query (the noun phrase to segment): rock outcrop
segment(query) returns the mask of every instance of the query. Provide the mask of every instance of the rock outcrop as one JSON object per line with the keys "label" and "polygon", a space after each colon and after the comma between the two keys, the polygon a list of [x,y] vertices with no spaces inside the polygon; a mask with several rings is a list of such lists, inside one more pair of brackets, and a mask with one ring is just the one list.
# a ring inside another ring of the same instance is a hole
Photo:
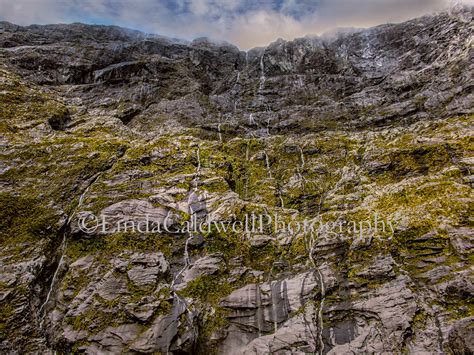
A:
{"label": "rock outcrop", "polygon": [[114,27],[76,24],[23,27],[3,22],[0,26],[0,226],[0,353],[186,353],[259,354],[428,353],[469,354],[473,352],[472,203],[473,163],[473,9],[460,6],[443,13],[402,23],[273,43],[244,53],[231,44],[217,44],[205,39],[185,42]]}

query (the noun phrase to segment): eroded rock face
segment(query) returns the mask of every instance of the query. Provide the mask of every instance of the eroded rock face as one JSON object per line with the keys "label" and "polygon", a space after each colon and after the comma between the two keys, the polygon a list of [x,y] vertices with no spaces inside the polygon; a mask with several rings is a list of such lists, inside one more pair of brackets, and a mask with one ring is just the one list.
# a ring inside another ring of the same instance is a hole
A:
{"label": "eroded rock face", "polygon": [[217,45],[205,40],[186,43],[145,35],[122,29],[97,26],[73,25],[64,30],[64,26],[34,26],[25,28],[3,23],[2,52],[5,64],[12,63],[27,78],[35,82],[75,88],[67,93],[87,110],[114,116],[141,132],[156,132],[157,123],[162,130],[166,120],[168,125],[198,126],[218,133],[219,116],[233,117],[219,127],[223,132],[234,135],[243,129],[248,134],[260,135],[268,129],[275,133],[325,129],[328,119],[334,124],[361,126],[382,124],[396,120],[417,119],[433,113],[447,115],[471,113],[470,70],[471,9],[458,9],[435,17],[429,16],[398,25],[383,25],[369,30],[346,32],[320,38],[307,37],[288,42],[279,40],[262,49],[250,50],[247,54],[230,45]]}
{"label": "eroded rock face", "polygon": [[[314,38],[280,41],[245,53],[228,44],[218,45],[203,39],[188,43],[113,27],[80,25],[22,26],[0,23],[0,116],[1,172],[0,215],[0,353],[181,353],[258,354],[425,353],[472,354],[473,287],[472,278],[472,109],[472,8],[465,7],[399,24]],[[106,216],[108,224],[140,222],[171,227],[149,233],[137,228],[104,232],[81,228],[81,219]],[[263,215],[267,225],[253,227],[252,215]]]}

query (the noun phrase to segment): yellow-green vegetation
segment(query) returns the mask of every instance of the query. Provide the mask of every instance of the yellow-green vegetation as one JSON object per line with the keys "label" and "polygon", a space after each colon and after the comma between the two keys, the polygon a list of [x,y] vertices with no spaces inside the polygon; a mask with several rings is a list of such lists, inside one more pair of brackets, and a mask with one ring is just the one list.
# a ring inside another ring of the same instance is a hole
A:
{"label": "yellow-green vegetation", "polygon": [[99,307],[90,307],[83,313],[77,316],[70,316],[65,319],[66,323],[71,325],[75,331],[89,331],[98,332],[108,327],[112,327],[120,325],[127,321],[128,317],[123,310],[117,311],[117,307],[105,307],[104,303]]}
{"label": "yellow-green vegetation", "polygon": [[63,120],[67,119],[69,111],[66,106],[38,88],[27,84],[17,76],[0,68],[0,101],[3,103],[0,106],[0,133],[8,135],[10,139],[16,140],[25,139],[21,132],[25,128],[30,128],[42,123],[49,123],[54,129],[61,128]]}
{"label": "yellow-green vegetation", "polygon": [[215,305],[224,297],[231,293],[233,289],[231,285],[220,276],[218,275],[203,275],[189,282],[187,286],[183,290],[179,292],[182,296],[186,297],[190,297],[197,300]]}
{"label": "yellow-green vegetation", "polygon": [[226,317],[228,312],[225,308],[217,306],[213,306],[211,312],[207,313],[203,319],[200,325],[200,336],[202,340],[206,342],[205,344],[206,352],[209,354],[218,354],[218,340],[213,338],[214,334],[225,329],[228,325],[229,321]]}
{"label": "yellow-green vegetation", "polygon": [[67,255],[74,260],[87,255],[92,254],[96,255],[97,259],[106,262],[113,256],[125,251],[131,251],[144,252],[148,251],[161,252],[166,256],[171,256],[171,248],[177,237],[164,234],[152,234],[145,237],[138,233],[116,233],[100,236],[95,236],[89,239],[85,238],[77,239],[73,238],[68,243]]}
{"label": "yellow-green vegetation", "polygon": [[37,198],[26,197],[3,192],[0,195],[0,242],[2,246],[7,246],[11,247],[17,245],[20,250],[22,248],[21,243],[30,242],[38,242],[39,240],[53,238],[55,237],[60,226],[58,225],[59,217],[50,209],[42,205],[42,201]]}
{"label": "yellow-green vegetation", "polygon": [[[190,219],[186,209],[190,192],[213,199],[213,206],[206,206],[211,212],[231,195],[233,199],[223,213],[226,219],[242,221],[245,214],[278,213],[286,223],[319,216],[323,222],[341,221],[359,223],[370,220],[376,212],[383,219],[393,221],[395,231],[379,234],[372,241],[349,250],[353,237],[346,229],[342,236],[347,239],[335,264],[352,281],[370,288],[378,287],[383,280],[370,280],[357,275],[380,255],[392,255],[396,262],[419,281],[423,281],[423,274],[437,266],[457,267],[461,260],[449,242],[448,227],[462,227],[471,224],[472,204],[471,187],[465,181],[466,176],[472,175],[471,166],[463,161],[473,156],[473,141],[467,132],[473,121],[472,116],[418,123],[393,130],[347,131],[328,118],[315,119],[313,125],[324,127],[324,132],[289,136],[274,136],[260,139],[232,138],[225,134],[221,143],[216,134],[195,134],[198,129],[186,131],[195,135],[163,135],[150,140],[126,136],[107,127],[89,127],[65,132],[51,131],[37,139],[29,139],[29,131],[44,122],[59,127],[63,118],[73,110],[5,71],[0,71],[2,82],[0,86],[0,133],[8,138],[8,149],[0,155],[6,167],[0,176],[6,190],[0,194],[0,243],[20,252],[26,242],[33,244],[43,240],[57,240],[61,213],[70,214],[78,208],[79,196],[89,187],[79,209],[97,213],[111,204],[130,199],[148,200],[158,207],[166,205],[185,220]],[[253,246],[243,233],[218,231],[215,226],[204,237],[205,243],[190,252],[196,255],[222,253],[226,264],[237,258],[249,269],[263,271],[265,277],[283,270],[275,269],[275,261],[292,267],[298,264],[308,265],[308,235],[295,234],[287,245],[281,247],[276,240]],[[67,241],[66,258],[71,262],[87,255],[94,255],[94,262],[109,267],[112,258],[132,252],[163,252],[168,261],[182,256],[185,236],[160,234],[117,233],[91,237],[71,236]],[[94,296],[100,307],[92,306],[83,314],[65,319],[76,330],[96,331],[131,320],[124,310],[124,302],[139,302],[144,296],[153,295],[161,301],[155,316],[171,311],[171,290],[165,286],[156,292],[155,285],[140,288],[128,281],[127,296],[110,301]],[[209,305],[213,311],[201,330],[204,338],[227,324],[226,311],[218,306],[221,299],[246,283],[259,281],[248,276],[232,279],[225,270],[212,275],[199,276],[178,293]],[[70,270],[62,280],[63,290],[69,289],[69,302],[92,281],[86,271],[73,276]],[[454,299],[443,306],[457,317],[472,315],[472,303]],[[12,310],[8,305],[1,311],[0,334]],[[418,313],[413,322],[421,326],[426,314]],[[261,233],[275,239],[277,235],[271,227]],[[444,256],[435,263],[427,259]]]}

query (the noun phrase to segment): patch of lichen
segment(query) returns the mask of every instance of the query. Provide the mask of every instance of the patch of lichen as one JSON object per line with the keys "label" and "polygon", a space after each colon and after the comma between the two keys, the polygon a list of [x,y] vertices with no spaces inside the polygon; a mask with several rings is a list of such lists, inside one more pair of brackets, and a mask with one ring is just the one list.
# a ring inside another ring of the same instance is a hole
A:
{"label": "patch of lichen", "polygon": [[[82,288],[86,287],[89,282],[91,281],[86,271],[82,270],[75,274],[68,272],[62,281],[62,285],[63,285],[62,289],[64,296],[65,301],[70,302],[75,298]],[[69,291],[66,294],[65,291]]]}
{"label": "patch of lichen", "polygon": [[459,154],[455,146],[451,146],[444,144],[437,144],[433,145],[422,145],[411,147],[407,147],[390,151],[380,157],[381,161],[386,161],[390,163],[390,167],[382,176],[381,181],[390,182],[399,181],[408,177],[432,174],[437,172],[450,164]]}
{"label": "patch of lichen", "polygon": [[0,242],[2,246],[20,245],[20,243],[29,242],[36,242],[42,239],[48,239],[55,238],[59,229],[59,216],[55,214],[52,210],[43,205],[43,200],[21,195],[16,195],[2,192],[0,195]]}
{"label": "patch of lichen", "polygon": [[143,297],[152,295],[160,302],[154,311],[155,316],[167,314],[169,313],[172,307],[171,298],[172,300],[171,289],[168,287],[162,287],[155,291],[156,285],[149,285],[140,287],[136,286],[133,282],[128,282],[127,287],[128,294],[127,297],[128,302],[133,303],[142,303]]}
{"label": "patch of lichen", "polygon": [[15,311],[14,307],[12,303],[3,303],[1,308],[0,311],[0,340],[6,339],[8,337],[10,332],[9,329],[13,320],[15,315]]}
{"label": "patch of lichen", "polygon": [[7,189],[11,188],[33,198],[43,198],[46,204],[52,201],[66,210],[72,209],[72,199],[79,196],[81,192],[79,189],[86,189],[82,185],[97,174],[109,168],[123,152],[127,146],[122,140],[103,140],[95,138],[71,137],[47,138],[40,142],[16,147],[8,157],[12,167],[0,175],[4,182],[8,182]]}
{"label": "patch of lichen", "polygon": [[210,232],[205,234],[206,245],[205,249],[207,253],[213,253],[217,252],[222,253],[226,261],[236,257],[242,258],[244,265],[255,270],[270,271],[274,262],[279,258],[283,251],[284,250],[278,247],[276,241],[270,241],[264,245],[256,246],[252,246],[247,238],[252,238],[252,236],[244,235],[230,231],[225,232],[222,230],[218,230],[213,226]]}
{"label": "patch of lichen", "polygon": [[216,252],[223,253],[225,259],[229,260],[234,257],[242,255],[248,253],[249,248],[248,244],[243,237],[235,233],[231,232],[224,232],[223,230],[219,230],[215,225],[211,225],[211,229],[207,234],[206,232],[204,236],[206,243],[205,251],[208,253],[214,253]]}
{"label": "patch of lichen", "polygon": [[67,254],[72,260],[76,260],[84,256],[92,254],[97,256],[97,260],[107,263],[111,256],[119,254],[125,250],[141,252],[145,251],[162,252],[166,257],[171,257],[172,253],[171,249],[174,242],[174,236],[163,234],[153,233],[146,235],[131,232],[127,233],[117,233],[102,235],[98,235],[91,238],[72,238],[68,243]]}
{"label": "patch of lichen", "polygon": [[453,297],[445,300],[447,301],[441,304],[443,308],[444,308],[451,313],[451,319],[460,319],[474,316],[474,302],[469,295],[465,295],[465,297],[461,298],[457,297]]}
{"label": "patch of lichen", "polygon": [[221,275],[202,275],[188,283],[186,287],[182,290],[178,292],[185,297],[189,297],[194,299],[199,300],[204,303],[208,303],[213,305],[217,305],[219,301],[232,292],[233,288]]}
{"label": "patch of lichen", "polygon": [[[122,308],[117,306],[114,302],[119,302],[120,300],[110,303],[108,307],[105,303],[100,303],[100,306],[89,307],[87,310],[80,314],[75,316],[67,316],[65,319],[66,324],[70,324],[75,331],[85,331],[95,333],[103,330],[108,327],[112,327],[120,325],[124,323],[128,320],[128,316]],[[98,302],[100,302],[100,297],[96,296]]]}
{"label": "patch of lichen", "polygon": [[27,84],[17,76],[4,70],[0,69],[0,100],[2,104],[0,108],[1,133],[7,134],[11,140],[18,140],[25,137],[17,133],[23,129],[32,127],[50,120],[54,123],[62,119],[70,113],[66,106],[38,88]]}
{"label": "patch of lichen", "polygon": [[379,198],[375,205],[375,210],[381,211],[386,215],[395,215],[402,212],[405,218],[409,218],[410,222],[410,226],[418,225],[435,227],[441,223],[449,221],[450,225],[465,225],[469,219],[469,207],[466,203],[466,199],[470,197],[471,192],[469,186],[441,178],[436,179],[428,179],[424,181],[417,181],[416,184],[404,186],[397,191],[385,194]]}
{"label": "patch of lichen", "polygon": [[[13,337],[18,337],[18,324],[24,321],[25,317],[28,317],[28,306],[24,303],[30,296],[30,289],[22,285],[16,285],[10,289],[6,298],[2,300],[2,303],[0,309],[0,340],[6,339],[10,339]],[[35,336],[37,335],[37,331],[32,328],[30,335]]]}
{"label": "patch of lichen", "polygon": [[226,329],[229,323],[227,316],[229,312],[224,307],[215,306],[203,319],[199,329],[200,329],[200,337],[205,344],[206,349],[208,354],[217,354],[217,349],[215,348],[218,344],[218,340],[213,340],[213,335],[221,330]]}

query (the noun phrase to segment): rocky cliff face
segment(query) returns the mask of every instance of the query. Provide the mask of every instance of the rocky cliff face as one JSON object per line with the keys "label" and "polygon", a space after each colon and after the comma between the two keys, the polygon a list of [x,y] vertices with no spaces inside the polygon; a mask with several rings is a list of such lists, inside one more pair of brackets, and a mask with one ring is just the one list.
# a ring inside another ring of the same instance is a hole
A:
{"label": "rocky cliff face", "polygon": [[[472,223],[473,143],[473,39],[472,8],[459,8],[434,16],[429,16],[404,23],[286,42],[280,39],[266,47],[243,52],[233,46],[201,39],[189,43],[118,28],[77,24],[21,27],[7,23],[0,23],[1,238],[0,243],[0,351],[8,353],[66,352],[107,353],[217,353],[221,354],[300,353],[440,353],[467,354],[473,352],[473,235]],[[170,226],[169,230],[147,233],[142,230],[95,230],[92,216],[107,217],[110,224],[123,220],[131,222],[147,217],[150,224]],[[245,220],[250,214],[272,216],[264,228],[247,233],[222,226]],[[212,225],[204,231],[184,230],[191,222]],[[317,228],[295,228],[306,224]]]}

